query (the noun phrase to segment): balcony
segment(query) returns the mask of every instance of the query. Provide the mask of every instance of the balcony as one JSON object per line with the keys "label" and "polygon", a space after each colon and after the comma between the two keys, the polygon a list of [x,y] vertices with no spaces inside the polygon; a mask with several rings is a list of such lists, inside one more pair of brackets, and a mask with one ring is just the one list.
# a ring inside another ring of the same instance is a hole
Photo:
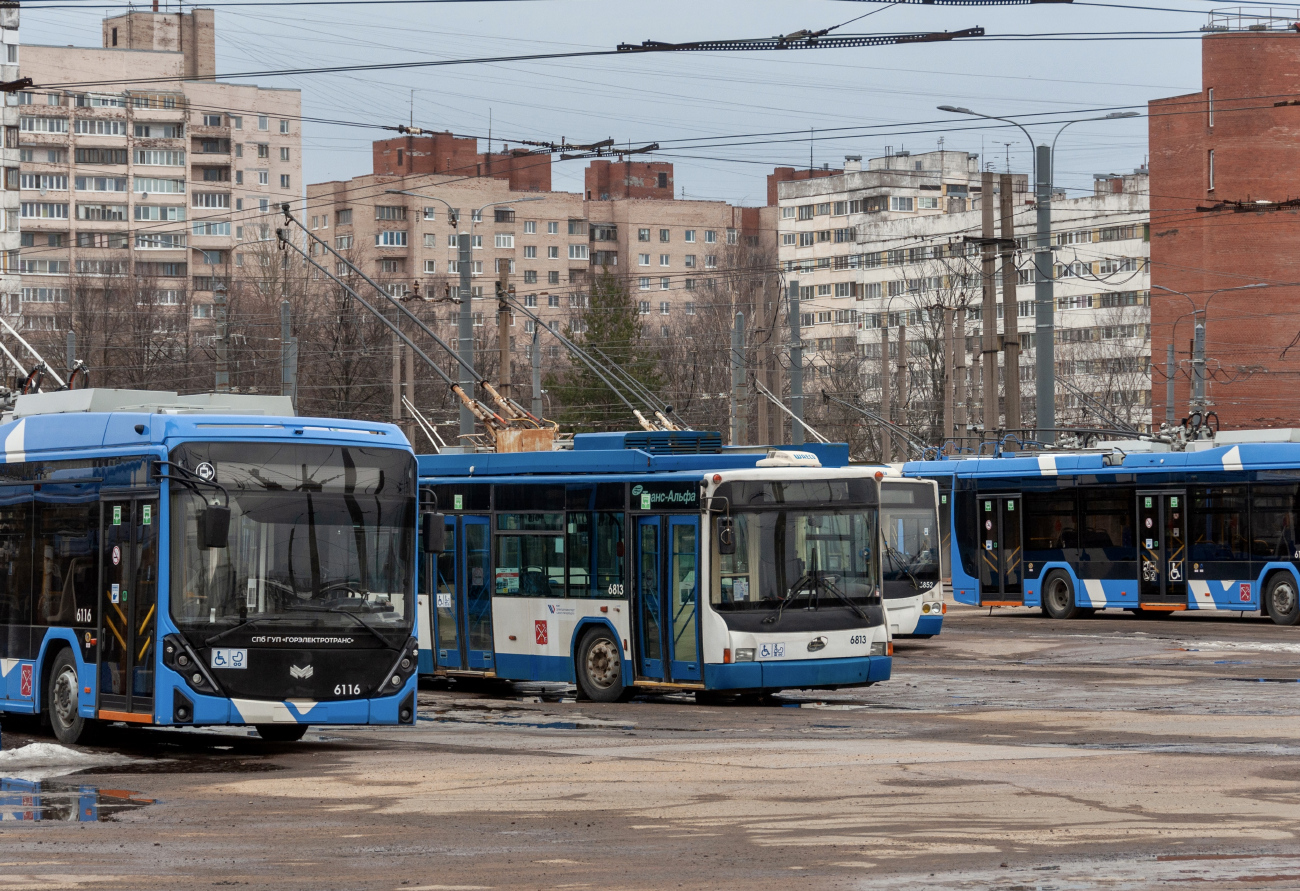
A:
{"label": "balcony", "polygon": [[231,140],[227,138],[206,138],[192,137],[191,142],[191,152],[195,155],[203,155],[220,154],[229,155],[231,150]]}

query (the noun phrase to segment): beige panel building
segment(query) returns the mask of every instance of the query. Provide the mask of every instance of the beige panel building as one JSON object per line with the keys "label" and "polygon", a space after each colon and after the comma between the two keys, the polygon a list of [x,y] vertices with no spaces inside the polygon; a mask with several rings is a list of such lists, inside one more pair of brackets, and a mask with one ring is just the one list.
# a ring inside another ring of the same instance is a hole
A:
{"label": "beige panel building", "polygon": [[[19,111],[16,97],[9,94],[0,111],[0,122],[3,126],[4,139],[0,149],[0,166],[4,167],[0,190],[0,305],[17,302],[21,284],[19,276],[20,214],[19,168]],[[17,4],[0,9],[0,79],[10,83],[20,77],[19,10]],[[10,369],[6,369],[0,377],[9,375]]]}
{"label": "beige panel building", "polygon": [[[59,329],[73,291],[92,294],[121,286],[137,291],[137,302],[179,307],[193,319],[210,319],[215,293],[238,277],[258,278],[257,269],[240,268],[239,260],[255,245],[272,246],[279,203],[299,204],[301,193],[301,99],[299,91],[180,79],[215,75],[213,11],[196,9],[188,13],[133,12],[104,20],[102,48],[45,46],[24,47],[23,74],[34,78],[34,90],[18,94],[22,245],[20,299],[5,301],[4,313],[20,317],[26,328]],[[120,78],[124,87],[76,88],[76,83],[109,81]],[[144,78],[164,79],[138,87],[129,82]]]}

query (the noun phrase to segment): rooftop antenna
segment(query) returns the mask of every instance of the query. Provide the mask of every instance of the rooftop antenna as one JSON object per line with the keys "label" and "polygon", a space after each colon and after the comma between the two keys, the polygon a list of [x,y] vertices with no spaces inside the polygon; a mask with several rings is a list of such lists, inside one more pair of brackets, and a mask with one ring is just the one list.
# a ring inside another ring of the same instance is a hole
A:
{"label": "rooftop antenna", "polygon": [[414,125],[414,117],[413,112],[414,94],[415,90],[413,88],[410,92],[410,125],[413,129]]}
{"label": "rooftop antenna", "polygon": [[1006,154],[1006,167],[1005,172],[1010,174],[1009,153],[1009,147],[1013,143],[1009,142],[1004,143]]}
{"label": "rooftop antenna", "polygon": [[815,169],[814,162],[814,129],[810,127],[810,146],[809,167],[810,171]]}

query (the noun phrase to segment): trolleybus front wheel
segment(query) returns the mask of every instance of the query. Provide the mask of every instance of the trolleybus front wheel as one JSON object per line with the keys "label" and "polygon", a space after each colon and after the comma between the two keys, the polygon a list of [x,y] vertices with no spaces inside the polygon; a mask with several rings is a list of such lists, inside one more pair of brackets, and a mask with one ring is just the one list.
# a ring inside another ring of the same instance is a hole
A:
{"label": "trolleybus front wheel", "polygon": [[254,725],[258,734],[264,741],[279,743],[295,742],[301,740],[309,728],[307,724],[295,724],[285,723],[283,724],[260,724]]}
{"label": "trolleybus front wheel", "polygon": [[1288,572],[1278,572],[1273,575],[1266,588],[1265,601],[1268,612],[1274,623],[1285,626],[1294,625],[1300,620],[1300,592],[1293,577]]}
{"label": "trolleybus front wheel", "polygon": [[625,686],[623,681],[621,652],[618,642],[606,628],[601,627],[588,632],[583,638],[578,648],[576,674],[580,692],[588,699],[599,702],[616,702],[624,696]]}
{"label": "trolleybus front wheel", "polygon": [[64,744],[72,745],[87,739],[90,722],[79,714],[79,686],[76,662],[70,650],[64,649],[57,656],[50,674],[47,695],[49,720],[56,738]]}
{"label": "trolleybus front wheel", "polygon": [[1063,571],[1057,570],[1050,573],[1044,581],[1042,589],[1041,607],[1044,614],[1051,618],[1060,619],[1085,618],[1092,615],[1093,609],[1081,608],[1076,605],[1074,588],[1069,576]]}

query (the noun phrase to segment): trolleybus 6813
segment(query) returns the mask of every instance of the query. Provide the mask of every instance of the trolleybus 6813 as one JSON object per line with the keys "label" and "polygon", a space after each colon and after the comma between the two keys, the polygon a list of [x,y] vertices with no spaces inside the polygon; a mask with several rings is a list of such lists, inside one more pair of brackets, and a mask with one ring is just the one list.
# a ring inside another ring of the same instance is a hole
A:
{"label": "trolleybus 6813", "polygon": [[1224,431],[1214,439],[1191,441],[1179,452],[1160,442],[1109,443],[1094,450],[908,462],[904,474],[938,481],[942,508],[953,528],[951,558],[954,599],[972,605],[1032,606],[1055,618],[1085,617],[1098,609],[1119,609],[1157,616],[1185,610],[1214,610],[1264,614],[1283,626],[1300,622],[1300,550],[1295,531],[1300,522],[1300,430]]}
{"label": "trolleybus 6813", "polygon": [[406,438],[392,425],[294,417],[288,398],[218,394],[188,397],[144,391],[80,390],[19,397],[0,430],[0,711],[46,715],[59,739],[73,743],[98,721],[158,725],[254,725],[267,740],[298,739],[309,725],[414,722],[417,649],[414,630],[416,462]]}
{"label": "trolleybus 6813", "polygon": [[882,597],[879,469],[848,466],[847,446],[781,450],[723,449],[717,433],[686,431],[577,435],[572,450],[516,454],[445,454],[420,457],[422,509],[436,508],[445,518],[447,551],[422,563],[420,632],[422,672],[445,675],[474,674],[515,680],[574,682],[585,697],[611,702],[635,690],[749,691],[866,685],[889,678],[891,646]]}

